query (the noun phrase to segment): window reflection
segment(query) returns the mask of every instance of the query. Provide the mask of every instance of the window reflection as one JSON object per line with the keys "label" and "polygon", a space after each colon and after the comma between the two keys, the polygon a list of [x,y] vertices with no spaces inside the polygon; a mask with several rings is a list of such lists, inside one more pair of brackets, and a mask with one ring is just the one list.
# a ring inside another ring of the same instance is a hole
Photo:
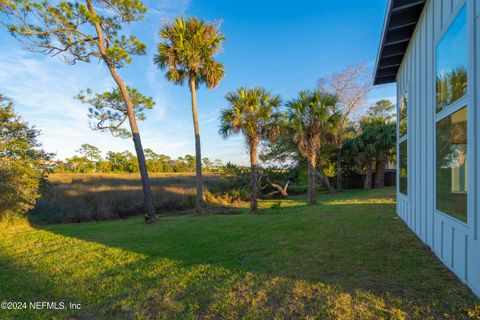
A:
{"label": "window reflection", "polygon": [[407,134],[408,129],[407,128],[408,123],[407,116],[407,93],[405,93],[403,97],[402,97],[400,101],[399,114],[399,136],[401,137]]}
{"label": "window reflection", "polygon": [[467,107],[464,108],[437,122],[436,167],[436,195],[437,209],[454,217],[465,222],[467,221],[467,188],[468,184],[467,155]]}
{"label": "window reflection", "polygon": [[408,193],[408,143],[406,139],[405,141],[401,142],[399,146],[399,171],[399,189],[400,193],[407,195]]}
{"label": "window reflection", "polygon": [[436,96],[436,107],[438,113],[462,97],[467,93],[467,71],[468,55],[467,26],[467,11],[466,6],[464,6],[437,46],[436,51],[436,61],[437,65],[436,70],[437,87]]}

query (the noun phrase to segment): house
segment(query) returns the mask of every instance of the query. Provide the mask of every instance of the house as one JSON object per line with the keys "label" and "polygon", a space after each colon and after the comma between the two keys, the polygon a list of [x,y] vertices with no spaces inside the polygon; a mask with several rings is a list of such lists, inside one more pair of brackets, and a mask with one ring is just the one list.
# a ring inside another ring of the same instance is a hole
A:
{"label": "house", "polygon": [[437,257],[480,297],[480,217],[480,169],[478,165],[480,161],[480,108],[480,0],[389,0],[386,17],[374,75],[374,84],[397,83],[398,110],[397,175],[397,213],[422,241],[430,247]]}

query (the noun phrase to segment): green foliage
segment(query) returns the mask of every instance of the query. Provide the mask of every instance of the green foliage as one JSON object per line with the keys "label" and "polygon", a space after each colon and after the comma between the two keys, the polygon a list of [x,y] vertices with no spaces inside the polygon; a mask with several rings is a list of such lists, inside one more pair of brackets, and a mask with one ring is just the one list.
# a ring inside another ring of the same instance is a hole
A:
{"label": "green foliage", "polygon": [[91,161],[100,161],[101,159],[101,151],[96,147],[92,145],[88,144],[83,144],[79,147],[81,148],[77,150],[77,152],[83,155],[88,159]]}
{"label": "green foliage", "polygon": [[[56,161],[53,167],[55,167],[55,172],[60,173],[136,173],[139,171],[138,162],[136,156],[129,151],[118,152],[108,151],[104,160],[101,156],[101,151],[95,146],[88,144],[83,144],[76,152],[80,155],[75,155],[62,161]],[[173,159],[167,155],[155,153],[152,149],[146,148],[145,154],[148,171],[152,173],[168,173],[172,172],[185,173],[195,172],[195,156],[187,155]],[[223,172],[223,163],[218,159],[212,162],[207,158],[202,160],[206,164],[205,170],[209,172]]]}
{"label": "green foliage", "polygon": [[336,140],[335,129],[341,119],[341,114],[337,111],[335,111],[335,107],[338,101],[336,96],[327,92],[313,91],[301,91],[298,97],[287,102],[288,116],[288,126],[291,134],[301,156],[308,159],[318,155],[320,148],[326,144]]}
{"label": "green foliage", "polygon": [[449,105],[458,100],[466,94],[467,90],[468,81],[467,80],[467,72],[466,68],[462,66],[454,69],[447,73],[440,74],[437,78],[436,84],[437,90],[436,100],[437,102],[437,112],[440,111]]}
{"label": "green foliage", "polygon": [[131,152],[127,151],[119,152],[115,152],[109,151],[107,154],[107,160],[111,165],[111,172],[120,173],[135,173],[139,171],[138,162],[135,156]]}
{"label": "green foliage", "polygon": [[[298,154],[306,160],[308,164],[308,185],[309,203],[314,205],[317,189],[316,185],[317,175],[322,181],[322,185],[326,187],[330,193],[334,191],[331,186],[327,177],[325,177],[325,171],[322,163],[326,156],[321,152],[329,145],[338,141],[337,129],[342,119],[342,114],[335,109],[338,102],[338,97],[334,94],[329,93],[325,91],[301,91],[296,99],[291,100],[287,103],[288,115],[288,130],[298,150]],[[321,165],[319,171],[317,168],[319,161]]]}
{"label": "green foliage", "polygon": [[[93,94],[91,89],[87,89],[86,92],[81,92],[75,97],[82,103],[90,105],[88,116],[92,120],[91,127],[93,130],[108,131],[114,136],[124,138],[131,137],[131,133],[126,129],[122,127],[128,118],[128,111],[122,94],[119,88],[116,88],[111,91]],[[141,121],[146,119],[145,111],[152,109],[155,103],[151,97],[147,97],[141,94],[138,90],[127,87],[128,94],[132,102],[136,119]]]}
{"label": "green foliage", "polygon": [[249,148],[257,147],[261,140],[267,140],[274,141],[279,135],[280,127],[283,120],[283,114],[278,110],[282,100],[279,95],[274,95],[262,88],[254,87],[256,88],[239,88],[233,92],[227,93],[226,98],[228,103],[228,107],[221,110],[219,134],[225,138],[241,133],[244,135],[246,144]]}
{"label": "green foliage", "polygon": [[40,132],[23,120],[15,113],[13,103],[7,98],[0,94],[0,220],[6,216],[23,214],[33,207],[35,201],[39,198],[41,189],[44,184],[44,178],[49,168],[49,161],[53,155],[45,153],[41,148],[41,144],[37,140]]}
{"label": "green foliage", "polygon": [[177,17],[174,22],[163,26],[160,32],[162,40],[159,44],[157,53],[154,58],[154,63],[162,70],[166,70],[166,76],[169,81],[178,84],[182,84],[187,80],[193,79],[196,85],[204,84],[209,88],[216,88],[224,75],[224,64],[214,60],[214,56],[220,52],[225,38],[219,30],[219,24],[210,24],[196,18],[192,18],[186,19],[182,17]]}
{"label": "green foliage", "polygon": [[372,118],[379,118],[384,121],[387,122],[392,122],[395,118],[395,105],[389,100],[383,99],[378,101],[372,106],[371,106],[367,112],[367,117]]}
{"label": "green foliage", "polygon": [[[382,100],[370,108],[366,116],[361,119],[356,136],[345,141],[344,149],[346,158],[354,163],[358,171],[364,173],[367,168],[372,168],[374,161],[382,161],[393,155],[395,151],[396,141],[396,124],[390,115],[390,110],[395,107],[388,101]],[[384,106],[386,110],[382,109]]]}
{"label": "green foliage", "polygon": [[[0,21],[9,30],[11,34],[33,51],[39,51],[52,56],[60,55],[66,63],[74,64],[78,61],[90,62],[91,58],[101,58],[108,65],[118,68],[122,67],[131,62],[131,55],[145,54],[146,46],[135,37],[121,34],[122,25],[143,19],[146,8],[140,0],[112,0],[56,1],[24,0],[9,0],[1,2],[0,11],[6,17]],[[99,38],[94,27],[99,22],[104,39]],[[99,47],[104,47],[106,52],[102,53]]]}

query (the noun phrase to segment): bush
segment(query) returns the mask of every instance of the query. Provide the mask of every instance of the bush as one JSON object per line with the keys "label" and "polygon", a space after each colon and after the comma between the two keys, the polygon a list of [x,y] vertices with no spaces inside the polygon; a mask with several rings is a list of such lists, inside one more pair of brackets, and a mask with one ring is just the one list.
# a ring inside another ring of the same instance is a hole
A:
{"label": "bush", "polygon": [[45,187],[45,178],[48,168],[48,162],[52,156],[39,149],[41,146],[37,139],[40,132],[22,120],[14,111],[12,102],[0,94],[0,219],[5,219],[5,217],[17,216],[26,212],[34,206],[36,200],[39,198],[42,187]]}

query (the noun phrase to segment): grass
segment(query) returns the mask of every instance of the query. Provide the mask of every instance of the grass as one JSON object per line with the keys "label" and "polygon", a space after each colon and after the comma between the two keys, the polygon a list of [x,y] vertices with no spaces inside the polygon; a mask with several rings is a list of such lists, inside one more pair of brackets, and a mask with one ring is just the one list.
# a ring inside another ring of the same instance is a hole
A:
{"label": "grass", "polygon": [[156,225],[145,225],[140,216],[126,220],[54,225],[37,228],[24,223],[4,228],[0,234],[0,300],[15,301],[62,301],[82,304],[81,310],[16,310],[0,310],[0,319],[19,318],[96,319],[100,318],[165,319],[192,318],[215,319],[406,319],[455,319],[479,316],[480,305],[468,289],[449,272],[394,214],[393,188],[368,191],[355,190],[332,196],[320,195],[318,206],[306,206],[303,197],[295,197],[279,205],[277,201],[262,201],[259,214],[250,214],[243,208],[242,214],[162,217]]}
{"label": "grass", "polygon": [[[53,223],[104,220],[126,217],[138,214],[142,211],[143,205],[142,187],[139,174],[53,174],[49,176],[49,181],[53,187],[51,191],[43,195],[30,215],[31,219],[36,223]],[[152,195],[157,212],[183,210],[193,208],[195,204],[195,174],[179,174],[151,174]],[[205,174],[204,183],[207,191],[219,181],[219,175]]]}

